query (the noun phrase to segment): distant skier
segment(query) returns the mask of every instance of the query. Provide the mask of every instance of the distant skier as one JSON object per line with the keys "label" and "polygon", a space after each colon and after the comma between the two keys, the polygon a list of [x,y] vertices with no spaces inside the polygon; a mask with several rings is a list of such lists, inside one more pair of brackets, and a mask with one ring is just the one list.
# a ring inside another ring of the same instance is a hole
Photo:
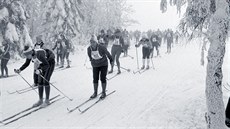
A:
{"label": "distant skier", "polygon": [[[119,60],[121,53],[123,50],[124,44],[124,40],[122,36],[121,35],[121,31],[118,29],[117,29],[114,34],[114,39],[112,43],[113,43],[113,45],[111,51],[112,57],[115,62],[116,60],[117,68],[118,66],[118,70],[117,74],[120,74],[121,73],[120,68],[120,64]],[[112,64],[111,68],[112,69],[108,72],[111,73],[113,72],[114,64]]]}
{"label": "distant skier", "polygon": [[166,36],[167,48],[167,52],[165,53],[169,53],[167,54],[171,53],[172,44],[173,42],[173,38],[172,31],[167,30],[169,31],[166,33]]}
{"label": "distant skier", "polygon": [[62,59],[60,68],[63,68],[64,66],[64,61],[66,57],[67,63],[67,67],[65,68],[70,68],[70,63],[69,56],[71,49],[71,44],[69,40],[67,39],[66,38],[63,34],[60,35],[61,37],[63,50]]}
{"label": "distant skier", "polygon": [[98,43],[106,47],[107,49],[108,45],[109,40],[107,35],[106,35],[104,30],[101,30],[100,34],[97,36]]}
{"label": "distant skier", "polygon": [[[46,81],[47,80],[49,80],[49,68],[50,66],[46,56],[46,51],[42,49],[33,49],[29,46],[27,44],[24,48],[23,53],[26,58],[26,62],[18,69],[15,70],[16,73],[19,73],[29,66],[30,62],[36,63],[36,66],[38,66],[35,71],[36,74],[41,75],[40,77],[39,75],[38,78],[38,87],[39,97],[39,101],[34,104],[33,107],[42,106],[40,107],[45,107],[49,105],[50,87],[48,82]],[[46,99],[43,103],[43,91],[45,86]],[[42,75],[45,79],[46,79],[45,81],[42,77],[41,77]]]}
{"label": "distant skier", "polygon": [[151,55],[151,59],[154,55],[154,48],[155,48],[157,52],[157,56],[160,56],[159,51],[160,43],[159,38],[156,33],[153,32],[151,36],[150,40],[152,44]]}
{"label": "distant skier", "polygon": [[56,42],[55,46],[51,49],[54,51],[56,49],[57,60],[56,58],[57,61],[57,65],[59,65],[59,60],[61,60],[60,63],[62,61],[63,49],[63,47],[61,43],[62,42],[59,38]]}
{"label": "distant skier", "polygon": [[128,49],[130,45],[130,38],[127,30],[124,30],[123,34],[124,33],[123,35],[124,43],[123,51],[124,49],[124,57],[127,57],[128,55]]}
{"label": "distant skier", "polygon": [[88,56],[91,62],[91,64],[93,68],[93,78],[94,92],[92,96],[89,98],[93,98],[97,97],[98,85],[99,75],[100,77],[102,89],[102,95],[99,97],[102,99],[106,97],[106,84],[107,86],[106,78],[108,67],[108,63],[107,58],[109,58],[111,66],[113,64],[113,60],[112,57],[105,47],[101,45],[96,42],[96,36],[93,36],[90,41],[90,45],[87,49]]}
{"label": "distant skier", "polygon": [[[0,53],[1,65],[1,78],[4,77],[8,77],[9,76],[8,73],[8,69],[7,65],[10,58],[10,52],[9,54],[10,47],[9,43],[6,42],[6,41],[2,41],[4,42],[2,43],[4,48],[3,49]],[[4,76],[4,70],[6,74]]]}
{"label": "distant skier", "polygon": [[142,38],[139,42],[139,43],[134,46],[136,47],[140,47],[138,46],[142,45],[142,55],[143,55],[142,59],[143,57],[142,62],[143,64],[141,68],[142,69],[146,68],[145,67],[145,62],[147,59],[147,64],[146,69],[149,69],[150,57],[151,50],[152,48],[152,44],[151,44],[149,39],[148,39],[146,34],[144,34],[143,33]]}

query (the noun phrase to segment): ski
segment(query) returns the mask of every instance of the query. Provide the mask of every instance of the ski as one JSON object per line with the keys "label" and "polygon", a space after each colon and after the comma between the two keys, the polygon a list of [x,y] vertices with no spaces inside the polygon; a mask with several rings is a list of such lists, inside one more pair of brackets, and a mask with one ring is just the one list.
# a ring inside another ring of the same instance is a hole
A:
{"label": "ski", "polygon": [[[25,114],[17,118],[13,119],[8,122],[4,123],[6,122],[1,122],[4,124],[2,125],[7,125],[16,121],[29,115],[41,109],[44,109],[41,107],[39,107],[35,109],[30,111],[31,112],[28,112]],[[63,97],[58,99],[53,98],[50,103],[49,105],[50,105],[66,97]],[[59,96],[60,96],[60,95],[59,94]],[[57,97],[56,96],[56,98],[57,98]],[[55,99],[55,100],[54,101],[54,99]],[[53,101],[52,102],[52,100],[53,100]]]}
{"label": "ski", "polygon": [[122,72],[120,73],[118,75],[118,73],[112,76],[113,77],[106,78],[108,81],[116,77],[122,73],[124,72]]}
{"label": "ski", "polygon": [[133,74],[140,73],[140,71],[143,69],[138,69],[137,71],[133,71]]}
{"label": "ski", "polygon": [[21,89],[11,92],[7,91],[9,95],[10,94],[19,93],[21,92],[28,91],[35,89],[37,89],[37,87],[32,87],[34,88],[28,87],[27,88]]}
{"label": "ski", "polygon": [[144,69],[139,72],[139,74],[141,74],[145,72],[146,71],[150,70],[151,68],[156,69],[153,67],[149,67],[149,69]]}
{"label": "ski", "polygon": [[[79,108],[78,107],[79,112],[84,113],[94,106],[99,102],[105,99],[105,98],[103,99],[99,98],[99,99],[88,107],[86,109],[82,110]],[[108,96],[116,92],[116,90],[113,91],[106,95],[106,99]]]}
{"label": "ski", "polygon": [[[82,106],[92,100],[94,99],[90,98],[88,99],[82,103],[75,107],[71,109],[67,108],[68,112],[70,113],[74,111]],[[98,94],[98,95],[102,95],[100,94],[102,93]]]}
{"label": "ski", "polygon": [[[30,107],[28,108],[13,115],[7,118],[5,118],[5,119],[0,121],[0,123],[2,123],[17,116],[21,114],[34,108],[37,108],[35,107]],[[50,101],[60,96],[61,95],[56,95],[58,96],[54,96],[54,97],[50,99]]]}

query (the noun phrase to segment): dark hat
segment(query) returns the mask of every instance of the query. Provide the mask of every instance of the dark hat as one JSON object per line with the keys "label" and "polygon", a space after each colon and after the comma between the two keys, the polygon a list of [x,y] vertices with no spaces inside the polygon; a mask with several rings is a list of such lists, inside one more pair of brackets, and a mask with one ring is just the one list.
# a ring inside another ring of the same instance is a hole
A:
{"label": "dark hat", "polygon": [[102,28],[101,33],[105,33],[105,32]]}
{"label": "dark hat", "polygon": [[115,34],[121,33],[120,29],[116,29],[115,32]]}
{"label": "dark hat", "polygon": [[33,51],[31,50],[33,50],[30,46],[26,45],[25,47],[24,45],[23,54],[25,55],[29,55],[33,53]]}
{"label": "dark hat", "polygon": [[35,46],[38,45],[41,47],[45,44],[44,43],[42,40],[38,42],[36,42]]}

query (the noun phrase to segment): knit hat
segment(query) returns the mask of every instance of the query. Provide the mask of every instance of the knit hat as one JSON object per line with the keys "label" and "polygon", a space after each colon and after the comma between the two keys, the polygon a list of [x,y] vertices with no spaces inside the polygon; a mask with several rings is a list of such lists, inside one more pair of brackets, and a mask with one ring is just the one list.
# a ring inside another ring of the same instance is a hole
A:
{"label": "knit hat", "polygon": [[23,54],[26,56],[32,54],[33,53],[32,49],[33,50],[30,46],[26,45],[25,47],[24,45]]}
{"label": "knit hat", "polygon": [[92,35],[90,41],[90,43],[97,42],[97,40],[96,35]]}

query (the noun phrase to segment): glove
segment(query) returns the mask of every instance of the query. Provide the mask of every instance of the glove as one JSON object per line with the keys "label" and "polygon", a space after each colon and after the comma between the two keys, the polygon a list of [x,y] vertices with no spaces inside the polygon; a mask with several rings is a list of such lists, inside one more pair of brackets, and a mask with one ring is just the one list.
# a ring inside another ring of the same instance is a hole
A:
{"label": "glove", "polygon": [[35,72],[37,75],[41,74],[42,71],[40,69],[36,69]]}
{"label": "glove", "polygon": [[137,43],[135,46],[136,47],[138,47]]}
{"label": "glove", "polygon": [[14,69],[14,72],[19,74],[21,71],[20,69]]}

